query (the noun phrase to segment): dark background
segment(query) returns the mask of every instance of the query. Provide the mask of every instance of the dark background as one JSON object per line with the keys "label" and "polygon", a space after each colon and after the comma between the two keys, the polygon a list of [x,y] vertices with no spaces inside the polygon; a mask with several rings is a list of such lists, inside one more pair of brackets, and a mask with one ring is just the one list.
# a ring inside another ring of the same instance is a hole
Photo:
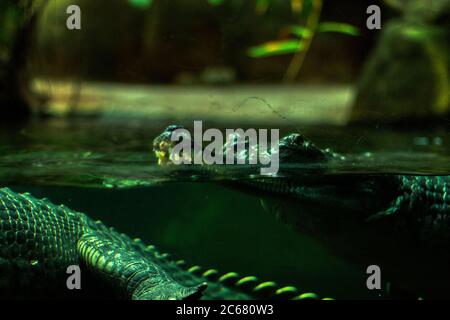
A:
{"label": "dark background", "polygon": [[[236,74],[235,81],[243,83],[276,83],[281,81],[292,58],[292,54],[266,58],[252,58],[247,55],[248,48],[271,40],[287,38],[285,27],[305,21],[291,12],[290,1],[274,1],[265,14],[255,14],[255,1],[225,1],[221,6],[211,6],[205,1],[176,0],[168,1],[154,1],[150,8],[144,10],[132,7],[125,1],[93,1],[79,0],[82,11],[82,31],[64,31],[67,16],[62,8],[49,8],[44,15],[40,25],[38,45],[34,48],[35,54],[34,67],[37,74],[61,77],[75,76],[87,79],[128,82],[161,83],[179,83],[181,78],[187,78],[194,82],[208,68],[227,68]],[[321,20],[347,23],[360,28],[361,36],[355,37],[335,33],[317,34],[298,78],[299,82],[318,83],[352,82],[356,81],[364,61],[374,45],[380,32],[366,29],[367,7],[372,4],[383,5],[382,1],[367,0],[355,1],[344,0],[336,1],[325,0]],[[383,21],[396,14],[384,6],[382,10]]]}

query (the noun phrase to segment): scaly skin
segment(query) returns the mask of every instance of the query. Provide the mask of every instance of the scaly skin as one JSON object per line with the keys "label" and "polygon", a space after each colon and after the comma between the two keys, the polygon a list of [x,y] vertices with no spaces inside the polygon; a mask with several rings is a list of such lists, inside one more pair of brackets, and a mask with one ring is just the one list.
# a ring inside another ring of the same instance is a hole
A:
{"label": "scaly skin", "polygon": [[[299,134],[290,134],[279,141],[279,155],[280,171],[278,175],[269,177],[244,178],[221,182],[233,188],[237,188],[261,196],[263,206],[297,230],[320,241],[333,253],[363,267],[375,264],[381,267],[385,279],[390,279],[400,287],[406,288],[426,297],[448,297],[450,293],[450,276],[448,272],[450,265],[450,176],[419,176],[376,174],[327,174],[324,168],[329,161],[338,162],[346,158],[328,149],[321,149]],[[170,140],[171,133],[180,126],[172,125],[154,140],[154,150],[160,165],[170,165],[172,161],[172,149],[176,143]],[[289,169],[289,164],[302,165],[320,164],[315,168],[303,173],[300,169]],[[211,174],[226,172],[227,167],[205,166],[206,173]],[[237,156],[248,157],[248,152]],[[187,158],[193,155],[180,155]]]}
{"label": "scaly skin", "polygon": [[[241,277],[235,273],[228,273],[221,275],[215,269],[203,270],[196,265],[185,269],[183,261],[172,262],[165,254],[161,254],[152,246],[144,246],[139,239],[132,240],[127,236],[90,219],[86,214],[73,211],[64,206],[57,206],[46,200],[38,200],[27,194],[17,194],[4,187],[0,192],[0,298],[117,298],[141,300],[154,299],[232,299],[277,298],[296,298],[301,299],[318,298],[313,294],[299,294],[294,287],[279,287],[273,282],[260,282],[254,277]],[[81,267],[82,290],[68,290],[66,283],[69,276],[66,271],[70,265],[77,265]]]}

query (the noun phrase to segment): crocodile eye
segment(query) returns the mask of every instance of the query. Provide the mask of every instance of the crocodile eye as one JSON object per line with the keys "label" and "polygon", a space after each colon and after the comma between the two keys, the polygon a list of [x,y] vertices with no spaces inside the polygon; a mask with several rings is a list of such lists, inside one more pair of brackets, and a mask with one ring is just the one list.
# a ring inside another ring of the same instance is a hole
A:
{"label": "crocodile eye", "polygon": [[288,136],[286,140],[285,141],[287,142],[286,146],[297,147],[301,147],[304,145],[305,141],[304,137],[300,134],[293,134],[289,136]]}
{"label": "crocodile eye", "polygon": [[163,142],[160,142],[159,146],[159,150],[163,151],[167,148],[168,144],[166,141],[161,141]]}
{"label": "crocodile eye", "polygon": [[298,134],[299,135],[296,135],[294,139],[294,143],[297,145],[303,145],[305,141],[303,136]]}

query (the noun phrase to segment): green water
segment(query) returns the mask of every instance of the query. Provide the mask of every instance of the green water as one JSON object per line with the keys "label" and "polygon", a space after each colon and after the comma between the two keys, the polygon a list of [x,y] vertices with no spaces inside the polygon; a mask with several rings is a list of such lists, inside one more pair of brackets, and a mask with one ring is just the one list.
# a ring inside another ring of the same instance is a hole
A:
{"label": "green water", "polygon": [[[55,120],[34,122],[24,127],[0,128],[0,178],[3,184],[33,184],[51,186],[72,186],[106,188],[124,188],[153,185],[162,182],[173,181],[174,177],[161,170],[157,165],[152,150],[152,141],[170,122],[135,120],[83,120],[76,121]],[[328,147],[347,156],[346,160],[323,165],[327,173],[334,174],[366,173],[427,174],[444,175],[450,173],[450,140],[447,128],[443,127],[408,130],[351,128],[287,126],[281,129],[281,135],[293,132],[301,132],[321,148]],[[217,179],[230,177],[230,171],[236,179],[246,177],[254,171],[237,170],[227,167]],[[317,169],[317,165],[290,164],[289,174],[303,173],[309,169]],[[221,128],[219,123],[205,123],[205,128],[209,126]]]}
{"label": "green water", "polygon": [[[314,241],[291,230],[262,209],[259,198],[223,187],[218,183],[201,177],[201,173],[184,176],[182,180],[157,167],[151,150],[153,138],[170,123],[141,121],[87,120],[70,122],[59,120],[32,123],[24,127],[0,128],[0,185],[9,187],[18,192],[30,192],[37,197],[46,197],[56,204],[65,204],[134,237],[139,237],[147,243],[156,245],[163,252],[169,252],[177,259],[185,259],[189,264],[226,271],[234,271],[244,275],[256,275],[262,280],[272,280],[282,285],[295,285],[302,292],[314,292],[323,297],[348,298],[376,298],[385,296],[385,292],[371,292],[366,289],[366,271],[334,257]],[[344,163],[325,168],[329,174],[374,173],[450,174],[450,140],[446,128],[415,130],[304,127],[301,131],[321,148],[327,146],[349,157]],[[249,174],[244,170],[228,175],[219,176],[214,180],[248,178]],[[300,165],[289,169],[290,175],[311,169]],[[285,127],[282,132],[290,132],[298,129]]]}

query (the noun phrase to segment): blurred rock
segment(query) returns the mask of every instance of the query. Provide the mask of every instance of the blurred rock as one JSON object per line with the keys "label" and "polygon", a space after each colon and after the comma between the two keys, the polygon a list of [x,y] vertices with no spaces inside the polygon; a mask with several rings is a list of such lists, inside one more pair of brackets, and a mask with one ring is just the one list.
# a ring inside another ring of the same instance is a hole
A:
{"label": "blurred rock", "polygon": [[404,16],[384,24],[378,45],[367,62],[358,86],[358,92],[350,120],[354,122],[378,120],[383,121],[398,121],[414,119],[439,119],[450,113],[449,98],[449,29],[445,26],[449,20],[442,18],[448,15],[450,1],[395,0],[390,2],[397,5],[404,4],[403,8]]}

